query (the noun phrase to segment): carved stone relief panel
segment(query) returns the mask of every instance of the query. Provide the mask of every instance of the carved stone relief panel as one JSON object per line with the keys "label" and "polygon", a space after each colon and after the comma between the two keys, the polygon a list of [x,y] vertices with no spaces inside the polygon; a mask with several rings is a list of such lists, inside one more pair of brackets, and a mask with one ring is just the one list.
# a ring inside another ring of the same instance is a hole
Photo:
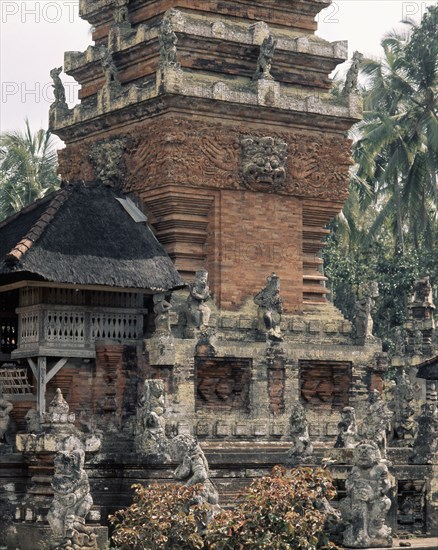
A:
{"label": "carved stone relief panel", "polygon": [[300,361],[300,377],[301,399],[302,403],[314,407],[334,408],[339,409],[349,405],[350,390],[351,384],[351,363],[347,362],[305,361]]}
{"label": "carved stone relief panel", "polygon": [[195,365],[195,392],[196,410],[213,411],[222,411],[227,412],[236,411],[247,412],[249,408],[249,390],[252,360],[248,359],[218,358],[196,358]]}

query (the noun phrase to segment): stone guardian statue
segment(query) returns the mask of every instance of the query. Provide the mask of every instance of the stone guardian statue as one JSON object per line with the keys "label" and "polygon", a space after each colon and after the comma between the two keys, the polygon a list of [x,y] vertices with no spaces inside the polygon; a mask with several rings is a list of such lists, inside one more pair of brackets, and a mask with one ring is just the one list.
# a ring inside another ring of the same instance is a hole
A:
{"label": "stone guardian statue", "polygon": [[378,284],[372,281],[365,285],[361,290],[361,297],[356,300],[355,309],[355,328],[357,341],[360,345],[364,345],[367,342],[371,342],[375,340],[373,333],[373,316],[375,313],[375,301],[379,294]]}
{"label": "stone guardian statue", "polygon": [[307,462],[313,453],[313,447],[311,443],[308,428],[308,423],[304,408],[299,402],[293,405],[289,421],[290,429],[290,433],[292,437],[292,441],[291,446],[288,452],[286,463],[287,467],[295,467],[303,463]]}
{"label": "stone guardian statue", "polygon": [[274,80],[270,72],[275,51],[277,45],[277,41],[273,37],[270,33],[263,41],[260,47],[260,51],[257,63],[257,68],[252,80],[258,80],[262,79],[267,80]]}
{"label": "stone guardian statue", "polygon": [[63,66],[58,68],[54,68],[50,71],[50,75],[53,80],[53,84],[52,86],[54,90],[54,102],[53,106],[60,107],[67,107],[65,89],[62,81],[59,75],[63,71]]}
{"label": "stone guardian statue", "polygon": [[208,326],[211,313],[211,308],[205,303],[210,299],[211,295],[208,283],[208,272],[204,269],[203,269],[196,272],[195,282],[189,284],[189,291],[190,293],[187,300],[187,317],[188,325],[195,328],[200,329]]}
{"label": "stone guardian statue", "polygon": [[136,426],[136,433],[135,444],[137,452],[148,455],[148,457],[156,462],[162,461],[168,459],[168,441],[165,432],[164,414],[165,410],[164,385],[163,381],[150,379],[144,381],[142,392],[139,401],[139,408],[137,409]]}
{"label": "stone guardian statue", "polygon": [[155,321],[155,331],[158,333],[170,334],[171,331],[170,326],[170,317],[169,313],[173,306],[166,300],[164,293],[153,294],[153,298]]}
{"label": "stone guardian statue", "polygon": [[258,328],[260,332],[265,332],[270,340],[281,341],[282,337],[280,328],[281,316],[283,310],[282,301],[280,295],[280,280],[274,272],[267,279],[267,284],[254,298],[254,302],[258,306]]}
{"label": "stone guardian statue", "polygon": [[52,481],[54,496],[47,518],[57,543],[56,549],[90,548],[98,549],[96,537],[91,528],[85,526],[85,519],[93,503],[87,474],[84,469],[85,453],[81,448],[71,451],[62,451],[57,454],[54,463],[54,473]]}
{"label": "stone guardian statue", "polygon": [[180,66],[177,59],[177,48],[176,46],[178,39],[172,27],[172,23],[170,17],[165,16],[162,21],[159,32],[159,36],[158,36],[160,48],[160,67],[163,68],[168,67],[179,68]]}
{"label": "stone guardian statue", "polygon": [[6,434],[8,429],[10,425],[10,414],[13,408],[12,404],[5,396],[3,392],[3,387],[4,386],[0,385],[0,444],[5,441]]}
{"label": "stone guardian statue", "polygon": [[354,51],[351,64],[346,76],[346,79],[342,93],[344,95],[348,95],[352,93],[357,93],[358,89],[358,79],[360,64],[363,59],[363,54],[357,51]]}
{"label": "stone guardian statue", "polygon": [[355,548],[371,548],[392,547],[391,529],[385,523],[387,515],[391,506],[391,500],[387,495],[391,489],[392,483],[387,466],[382,460],[378,446],[374,441],[364,440],[356,446],[355,450],[353,467],[346,481],[347,497],[342,501],[340,506],[342,517],[346,527],[343,537],[343,542],[346,547]]}
{"label": "stone guardian statue", "polygon": [[338,425],[339,433],[335,444],[335,448],[352,448],[356,447],[358,434],[355,412],[354,407],[344,407],[341,412],[341,419]]}
{"label": "stone guardian statue", "polygon": [[382,399],[380,392],[376,389],[370,393],[368,401],[368,408],[366,417],[362,425],[362,430],[363,434],[367,439],[375,442],[378,446],[382,456],[386,459],[387,435],[391,430],[391,424],[392,414],[385,402]]}
{"label": "stone guardian statue", "polygon": [[[192,505],[205,505],[208,509],[206,520],[207,524],[216,513],[220,511],[218,492],[210,478],[208,462],[196,438],[190,435],[182,434],[177,436],[172,440],[171,447],[171,453],[172,459],[180,464],[174,472],[174,478],[183,483],[188,487],[195,485],[200,485],[200,490],[194,497]],[[200,531],[205,530],[205,524],[197,526]]]}

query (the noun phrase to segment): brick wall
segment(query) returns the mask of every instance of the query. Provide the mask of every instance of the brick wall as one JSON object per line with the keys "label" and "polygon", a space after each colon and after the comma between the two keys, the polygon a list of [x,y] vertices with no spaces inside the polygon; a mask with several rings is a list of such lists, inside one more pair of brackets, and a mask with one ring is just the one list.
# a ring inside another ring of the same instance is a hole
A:
{"label": "brick wall", "polygon": [[267,276],[275,271],[281,281],[281,294],[285,310],[289,312],[301,311],[302,305],[303,256],[302,251],[302,209],[301,202],[298,198],[245,191],[227,191],[221,190],[219,201],[215,201],[207,248],[214,241],[214,254],[208,254],[208,268],[212,275],[211,287],[215,295],[216,304],[223,309],[233,310],[242,305],[246,299],[250,299],[265,286]]}

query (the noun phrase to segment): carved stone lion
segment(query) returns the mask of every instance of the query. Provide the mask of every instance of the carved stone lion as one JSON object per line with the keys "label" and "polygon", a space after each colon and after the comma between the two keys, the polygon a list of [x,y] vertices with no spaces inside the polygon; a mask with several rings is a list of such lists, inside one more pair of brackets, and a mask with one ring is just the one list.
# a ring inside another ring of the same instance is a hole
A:
{"label": "carved stone lion", "polygon": [[241,175],[244,185],[249,189],[255,191],[274,192],[280,189],[285,185],[286,177],[287,143],[283,140],[271,137],[257,137],[247,136],[241,139]]}

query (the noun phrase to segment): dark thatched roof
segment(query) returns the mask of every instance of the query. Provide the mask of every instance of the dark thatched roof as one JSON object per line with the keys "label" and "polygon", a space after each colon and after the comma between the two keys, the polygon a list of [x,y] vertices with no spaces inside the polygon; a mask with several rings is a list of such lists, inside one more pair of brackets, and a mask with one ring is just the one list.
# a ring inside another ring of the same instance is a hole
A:
{"label": "dark thatched roof", "polygon": [[418,369],[417,376],[418,378],[422,378],[427,380],[431,380],[438,381],[438,356],[429,359],[418,365]]}
{"label": "dark thatched roof", "polygon": [[73,184],[26,208],[18,214],[0,223],[0,284],[23,278],[32,278],[57,283],[84,285],[95,285],[165,291],[184,286],[184,283],[161,244],[156,239],[147,223],[137,223],[117,199],[127,198],[120,193],[105,186],[86,186],[82,184]]}

